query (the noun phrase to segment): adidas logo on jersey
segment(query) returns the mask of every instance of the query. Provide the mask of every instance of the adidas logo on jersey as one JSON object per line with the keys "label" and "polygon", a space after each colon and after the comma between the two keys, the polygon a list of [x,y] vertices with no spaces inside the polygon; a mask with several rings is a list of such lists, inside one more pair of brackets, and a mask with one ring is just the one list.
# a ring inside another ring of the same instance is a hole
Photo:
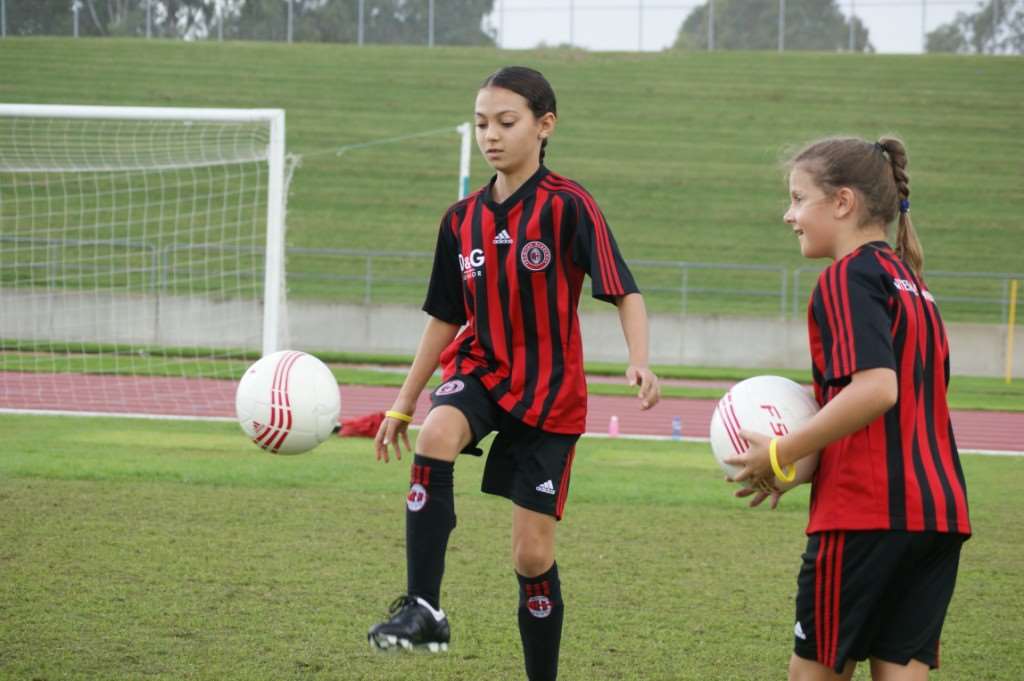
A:
{"label": "adidas logo on jersey", "polygon": [[535,487],[536,491],[552,495],[556,494],[556,491],[551,480],[548,480]]}
{"label": "adidas logo on jersey", "polygon": [[497,234],[493,240],[493,244],[498,245],[508,245],[512,244],[512,239],[507,230],[503,230],[498,234]]}

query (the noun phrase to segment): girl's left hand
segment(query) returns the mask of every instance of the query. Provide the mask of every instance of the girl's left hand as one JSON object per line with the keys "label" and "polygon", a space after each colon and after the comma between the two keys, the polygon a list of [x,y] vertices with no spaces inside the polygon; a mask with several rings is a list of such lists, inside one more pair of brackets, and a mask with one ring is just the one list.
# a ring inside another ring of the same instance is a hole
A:
{"label": "girl's left hand", "polygon": [[771,488],[774,474],[771,467],[769,456],[769,445],[771,438],[762,434],[742,429],[739,433],[740,437],[748,442],[750,446],[746,452],[724,459],[725,463],[743,468],[740,473],[731,479],[738,482],[746,480],[750,480],[753,486],[757,487],[760,482],[764,482]]}
{"label": "girl's left hand", "polygon": [[641,402],[641,409],[646,410],[657,404],[660,399],[660,388],[658,380],[654,373],[648,367],[639,367],[630,365],[626,371],[626,375],[629,385],[634,386],[639,386],[638,397]]}

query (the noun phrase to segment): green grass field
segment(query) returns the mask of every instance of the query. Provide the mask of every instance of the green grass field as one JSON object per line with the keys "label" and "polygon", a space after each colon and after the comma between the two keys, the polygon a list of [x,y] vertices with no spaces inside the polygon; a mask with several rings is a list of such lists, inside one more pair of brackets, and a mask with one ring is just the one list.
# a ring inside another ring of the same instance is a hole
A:
{"label": "green grass field", "polygon": [[[459,526],[453,534],[443,598],[453,624],[453,651],[441,657],[371,655],[364,633],[404,587],[403,510],[409,463],[376,465],[367,440],[333,440],[310,454],[294,458],[268,456],[252,447],[233,424],[0,415],[7,445],[0,461],[0,498],[5,516],[0,532],[0,679],[336,679],[353,680],[522,678],[515,610],[516,588],[508,557],[510,509],[506,501],[478,493],[482,462],[469,456],[458,462],[456,499]],[[566,519],[560,527],[558,552],[567,607],[561,678],[567,681],[606,679],[657,681],[782,678],[791,645],[793,595],[806,515],[806,491],[793,492],[776,512],[748,509],[731,497],[704,445],[585,439],[579,449]],[[1023,503],[1015,492],[1024,482],[1024,459],[965,456],[975,537],[965,545],[958,586],[943,635],[941,680],[1018,680],[1024,673],[1019,643],[1024,620],[1019,570],[1024,561]]]}
{"label": "green grass field", "polygon": [[[1024,59],[1018,57],[896,56],[819,54],[698,53],[608,54],[558,50],[507,52],[484,49],[252,43],[192,43],[127,40],[9,39],[0,43],[0,101],[22,102],[220,107],[281,107],[287,110],[288,149],[305,157],[293,182],[289,205],[289,245],[299,247],[431,251],[439,218],[456,194],[458,136],[429,137],[333,155],[331,148],[455,125],[470,118],[476,85],[503,63],[527,63],[546,72],[558,93],[560,125],[547,157],[552,168],[582,182],[598,198],[628,258],[757,264],[791,268],[821,265],[802,260],[781,218],[787,199],[779,163],[787,148],[829,133],[902,134],[909,144],[913,210],[931,270],[1020,272],[1024,239],[1019,160],[1024,154]],[[296,255],[290,262],[292,295],[361,300],[362,284],[329,279],[341,271],[361,276],[360,261]],[[692,271],[690,287],[778,290],[777,274]],[[693,293],[686,304],[689,312],[732,311],[777,314],[779,301]],[[937,295],[975,295],[1000,300],[1002,283],[937,277],[931,284]],[[947,319],[1001,321],[1000,304],[963,303],[944,306]],[[679,287],[678,272],[642,269],[639,284],[649,289]],[[376,302],[420,302],[420,285],[379,288]],[[422,280],[428,264],[415,262],[391,274]],[[680,295],[666,292],[653,308],[679,313]],[[472,185],[481,185],[490,172],[475,153]],[[801,277],[798,311],[814,279],[809,273]]]}

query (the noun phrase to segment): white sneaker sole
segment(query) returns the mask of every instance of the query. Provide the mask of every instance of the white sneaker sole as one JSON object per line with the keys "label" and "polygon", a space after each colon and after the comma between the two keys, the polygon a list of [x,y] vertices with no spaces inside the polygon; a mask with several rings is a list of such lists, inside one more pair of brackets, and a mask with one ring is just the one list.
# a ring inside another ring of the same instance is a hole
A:
{"label": "white sneaker sole", "polygon": [[397,637],[393,635],[370,635],[368,638],[370,647],[376,650],[385,651],[395,650],[410,651],[426,651],[431,653],[448,652],[448,643],[442,642],[429,642],[425,644],[414,645],[407,639]]}

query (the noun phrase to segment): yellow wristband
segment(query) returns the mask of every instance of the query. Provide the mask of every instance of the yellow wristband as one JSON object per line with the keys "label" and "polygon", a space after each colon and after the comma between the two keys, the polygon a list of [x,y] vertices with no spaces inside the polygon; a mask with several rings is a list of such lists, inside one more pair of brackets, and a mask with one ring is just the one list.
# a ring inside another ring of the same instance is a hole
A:
{"label": "yellow wristband", "polygon": [[783,482],[787,483],[791,482],[795,479],[796,473],[795,464],[788,465],[788,470],[784,471],[781,467],[778,460],[777,445],[778,438],[772,438],[769,445],[769,453],[770,463],[776,478]]}
{"label": "yellow wristband", "polygon": [[398,411],[389,410],[385,412],[385,416],[391,418],[407,423],[411,423],[413,421],[413,417]]}

